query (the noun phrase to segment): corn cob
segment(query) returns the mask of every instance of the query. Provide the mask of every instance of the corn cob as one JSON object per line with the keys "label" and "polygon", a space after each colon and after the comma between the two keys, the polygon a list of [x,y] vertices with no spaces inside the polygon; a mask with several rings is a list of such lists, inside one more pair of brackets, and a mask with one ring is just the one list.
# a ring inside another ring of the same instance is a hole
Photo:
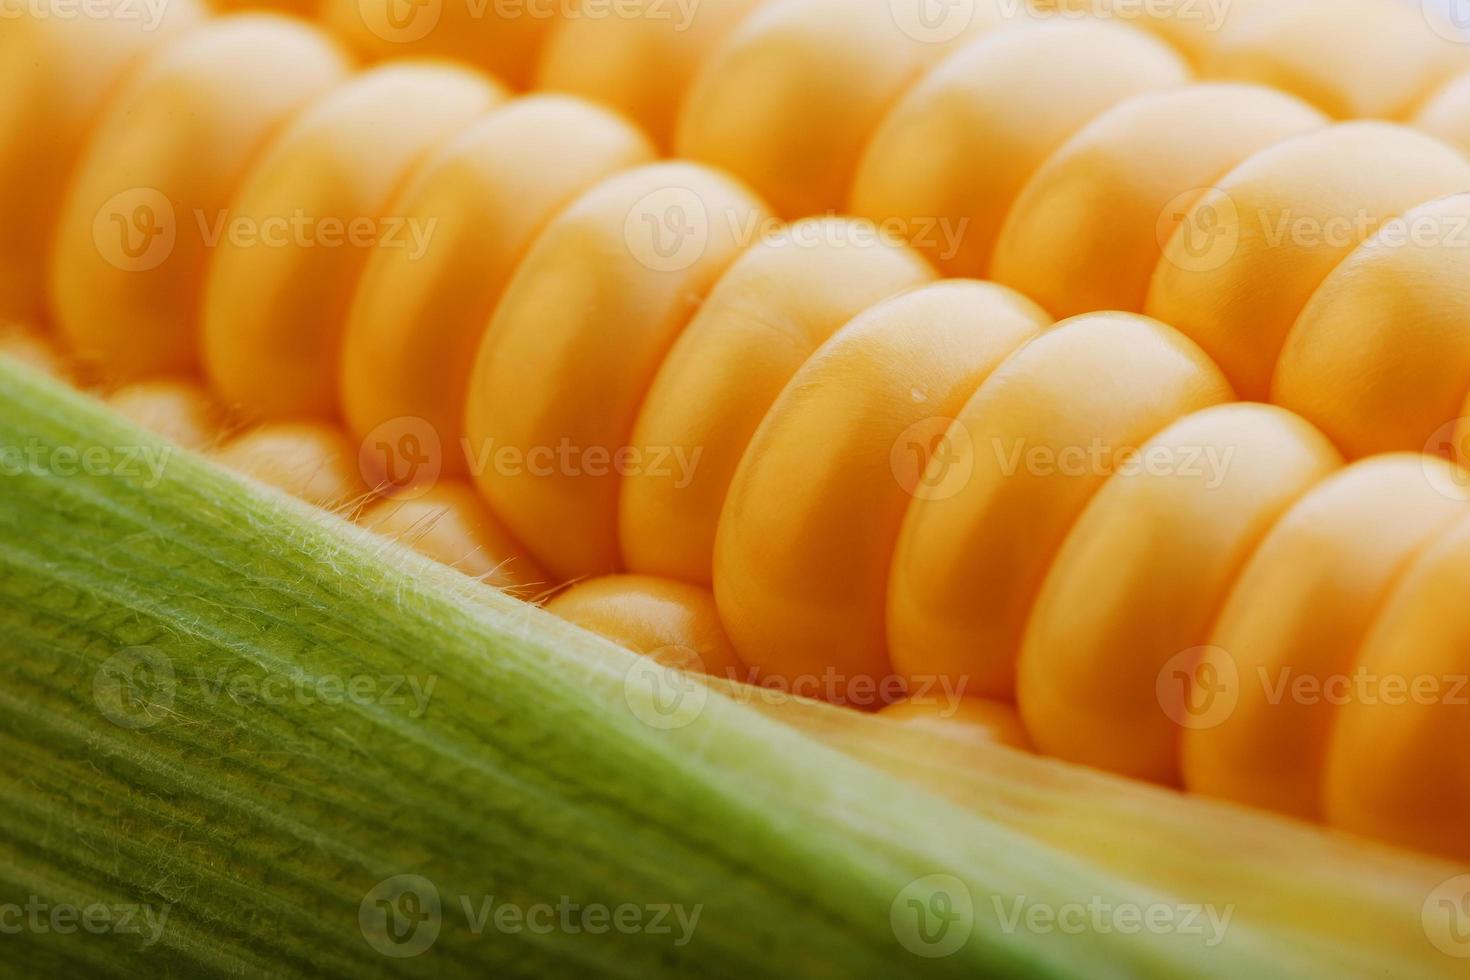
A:
{"label": "corn cob", "polygon": [[[977,249],[964,260],[1002,281],[1006,236],[1035,232],[1019,208],[1050,204],[1047,179],[1093,147],[1163,128],[1194,98],[1225,116],[1242,103],[1268,105],[1261,125],[1170,166],[1150,189],[1176,190],[1180,230],[1159,235],[1158,215],[1137,207],[1128,228],[1134,243],[1150,227],[1162,249],[1146,293],[1130,264],[1127,308],[1159,316],[1082,315],[1031,339],[1046,320],[1022,295],[993,286],[940,283],[882,299],[929,277],[892,241],[868,252],[898,279],[852,309],[799,310],[782,294],[761,296],[762,275],[748,272],[752,323],[788,315],[799,322],[805,347],[771,371],[767,388],[711,434],[735,461],[689,519],[712,552],[708,568],[725,626],[745,662],[775,674],[835,666],[846,676],[961,674],[986,695],[1018,700],[1029,731],[1043,751],[1235,798],[1249,797],[1249,771],[1218,764],[1218,740],[1188,731],[1154,683],[1171,666],[1188,681],[1220,673],[1220,654],[1198,650],[1229,632],[1299,666],[1305,635],[1290,614],[1384,604],[1342,630],[1341,650],[1362,650],[1362,663],[1458,665],[1446,628],[1440,640],[1411,643],[1443,577],[1420,572],[1417,562],[1454,566],[1428,544],[1458,521],[1462,498],[1448,465],[1426,458],[1369,461],[1335,473],[1367,452],[1435,448],[1424,418],[1464,401],[1451,361],[1434,408],[1416,410],[1388,440],[1356,434],[1379,423],[1361,404],[1335,405],[1341,324],[1359,316],[1349,294],[1380,255],[1429,272],[1452,353],[1455,255],[1442,246],[1397,251],[1383,244],[1396,222],[1454,217],[1470,167],[1449,147],[1400,127],[1364,123],[1313,129],[1319,120],[1307,106],[1256,89],[1207,85],[1162,92],[1188,69],[1156,45],[1158,74],[1059,120],[1035,147],[1006,142],[1018,166],[976,200],[953,194],[965,169],[910,180],[954,221],[974,220]],[[215,21],[174,45],[137,75],[117,117],[137,116],[158,76],[237,127],[236,101],[179,81],[229,73],[249,61],[253,34],[288,33],[315,53],[297,86],[236,129],[236,155],[156,159],[109,135],[105,118],[80,164],[59,224],[54,317],[85,358],[117,378],[189,369],[196,290],[203,285],[205,367],[216,389],[249,416],[332,415],[340,348],[352,349],[356,307],[376,316],[383,307],[352,298],[387,273],[357,252],[323,258],[295,248],[252,261],[247,249],[185,252],[165,277],[117,277],[96,264],[94,207],[113,173],[182,173],[195,211],[225,199],[260,219],[314,196],[306,209],[380,215],[397,210],[391,191],[426,173],[453,151],[435,152],[503,97],[493,82],[451,68],[386,66],[345,81],[300,113],[311,94],[342,78],[341,59],[300,27],[259,17]],[[650,407],[689,411],[673,389],[710,355],[695,311],[743,269],[739,226],[761,226],[763,201],[721,173],[689,163],[618,171],[648,151],[625,132],[606,162],[566,177],[517,225],[485,292],[462,305],[454,294],[426,292],[425,302],[460,312],[441,408],[453,427],[458,390],[470,446],[494,440],[525,450],[567,437],[578,445],[641,446],[640,431],[678,431]],[[820,207],[873,164],[875,145],[925,140],[928,100],[965,103],[966,119],[993,102],[1008,59],[1135,63],[1144,36],[1113,25],[1037,27],[961,45],[877,124],[892,99],[877,92],[840,138],[800,153],[792,135],[825,112],[819,99],[775,123],[757,101],[732,120],[704,93],[738,81],[741,51],[759,31],[735,34],[685,107],[733,127],[721,139],[755,124],[776,154],[738,136],[700,149],[738,172],[755,175],[783,214]],[[1312,756],[1290,782],[1318,789],[1264,804],[1463,859],[1464,773],[1452,773],[1426,802],[1396,788],[1434,733],[1456,730],[1443,712],[1341,712],[1345,738],[1381,740],[1371,783],[1344,775],[1346,750],[1317,733],[1296,744]],[[559,581],[630,566],[703,582],[705,562],[661,552],[655,507],[632,515],[625,494],[637,481],[562,475],[550,483],[480,468],[477,477],[494,514]],[[1009,482],[971,477],[953,497],[926,499],[885,472],[890,448],[930,419],[959,418],[919,455],[925,487],[955,461],[927,458],[958,446],[961,464],[995,466],[974,448],[1011,427],[1029,444],[1064,450],[1097,439],[1107,446],[1176,456],[1195,446],[1243,454],[1221,486],[1153,472]],[[1285,247],[1242,235],[1220,261],[1199,266],[1182,237],[1226,206],[1247,217],[1300,210],[1322,224],[1360,210],[1372,220],[1332,246],[1289,242]],[[1345,542],[1281,619],[1298,631],[1283,639],[1255,610],[1288,565],[1301,572],[1301,525],[1345,498],[1345,512],[1326,519],[1349,527],[1365,509],[1385,530],[1385,541]],[[707,236],[689,263],[654,244],[674,201],[695,201],[704,216],[692,226]],[[369,492],[342,463],[352,445],[308,453],[346,476],[324,489],[277,479],[321,505]],[[1266,396],[1312,417],[1311,397],[1327,397],[1336,449],[1300,417],[1256,406],[1225,406],[1235,396]],[[383,102],[400,98],[392,155],[365,159]],[[963,590],[994,569],[998,607],[979,616]],[[891,89],[910,82],[926,63],[913,50],[877,75]],[[1293,395],[1278,352],[1308,345],[1318,364],[1299,370]],[[1017,518],[1042,514],[1041,539],[1017,554]],[[914,205],[875,203],[858,209],[912,221]],[[489,323],[471,377],[467,357],[477,317]],[[504,112],[551,113],[553,103],[518,103],[485,118],[503,124]],[[553,365],[559,388],[525,377],[524,364]],[[876,21],[848,25],[860,34],[849,54],[882,35]],[[1399,336],[1398,319],[1363,323],[1366,334]],[[433,92],[437,115],[408,112],[417,93]],[[1383,368],[1386,382],[1417,376],[1419,362]],[[824,496],[853,508],[812,518]],[[1141,535],[1140,520],[1156,520],[1166,539]],[[428,316],[377,326],[407,333]],[[789,493],[794,480],[811,481],[812,498]],[[360,388],[372,388],[373,367],[353,375]]]}

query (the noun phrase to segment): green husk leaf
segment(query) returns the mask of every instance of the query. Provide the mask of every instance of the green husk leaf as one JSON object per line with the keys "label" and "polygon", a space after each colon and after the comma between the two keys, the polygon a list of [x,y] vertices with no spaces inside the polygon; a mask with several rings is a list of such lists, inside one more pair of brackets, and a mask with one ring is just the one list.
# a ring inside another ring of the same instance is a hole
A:
{"label": "green husk leaf", "polygon": [[1464,889],[1442,887],[1470,870],[1431,856],[1409,852],[1280,816],[1007,749],[954,726],[921,726],[873,717],[773,691],[758,691],[721,680],[714,683],[733,697],[879,769],[925,787],[940,796],[1128,879],[1235,911],[1234,920],[1288,939],[1324,969],[1334,965],[1344,976],[1415,977],[1454,974],[1464,966],[1433,944],[1432,936],[1452,950],[1458,942],[1433,905],[1438,892],[1455,898]]}
{"label": "green husk leaf", "polygon": [[[1343,966],[1269,928],[1233,922],[1214,945],[1208,932],[1036,924],[1077,902],[1144,911],[1209,901],[1130,877],[869,764],[787,724],[629,654],[343,522],[161,444],[85,398],[3,360],[0,367],[0,808],[0,928],[11,906],[44,910],[4,936],[7,969],[109,975],[574,976],[1011,977],[1344,976]],[[102,909],[108,929],[63,928],[45,917],[59,908]],[[126,932],[117,921],[127,907],[163,920],[157,931]],[[600,934],[561,909],[606,909]],[[621,908],[639,913],[636,931],[611,924]],[[518,929],[494,913],[507,908],[533,914]],[[1425,969],[1450,968],[1426,944]],[[682,931],[673,909],[699,918]]]}

